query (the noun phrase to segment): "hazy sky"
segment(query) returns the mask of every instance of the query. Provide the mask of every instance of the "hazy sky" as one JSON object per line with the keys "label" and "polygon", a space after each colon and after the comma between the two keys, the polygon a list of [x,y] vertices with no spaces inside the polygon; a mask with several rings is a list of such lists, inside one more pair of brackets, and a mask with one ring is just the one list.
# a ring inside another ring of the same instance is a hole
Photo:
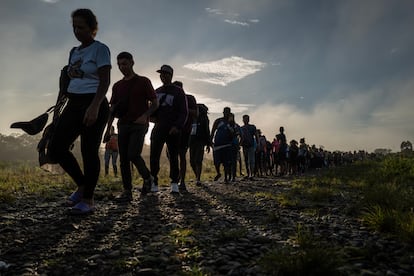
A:
{"label": "hazy sky", "polygon": [[414,1],[372,0],[327,0],[323,1],[313,0],[135,0],[0,0],[0,62],[3,67],[0,76],[0,112],[0,133],[7,134],[19,132],[9,128],[11,122],[29,119],[43,112],[55,102],[58,86],[58,78],[61,67],[67,62],[69,49],[78,44],[72,33],[70,13],[76,8],[91,8],[98,17],[99,31],[96,39],[108,45],[112,55],[112,83],[121,78],[115,59],[119,51],[130,51],[135,57],[135,71],[150,78],[156,89],[161,83],[156,71],[163,64],[170,64],[175,70],[174,79],[182,81],[186,92],[194,95],[196,99],[209,107],[211,121],[218,117],[226,105],[231,107],[239,124],[243,114],[250,114],[251,122],[261,129],[269,140],[273,139],[280,126],[284,126],[288,140],[305,137],[309,144],[321,145],[330,150],[373,150],[377,148],[388,148],[397,152],[402,141],[409,140],[414,143],[414,34]]}

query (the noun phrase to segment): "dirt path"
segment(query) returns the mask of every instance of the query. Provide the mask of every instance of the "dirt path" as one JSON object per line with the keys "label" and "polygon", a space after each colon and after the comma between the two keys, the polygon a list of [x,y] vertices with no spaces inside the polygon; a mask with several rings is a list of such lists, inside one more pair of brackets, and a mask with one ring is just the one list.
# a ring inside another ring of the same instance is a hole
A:
{"label": "dirt path", "polygon": [[97,198],[97,212],[85,217],[70,216],[63,205],[64,195],[56,202],[44,202],[34,198],[22,198],[14,204],[0,206],[0,275],[266,275],[260,259],[273,250],[284,248],[297,248],[295,241],[298,223],[336,248],[351,248],[359,254],[348,257],[338,270],[343,275],[408,275],[414,272],[414,258],[405,245],[369,231],[356,219],[348,216],[345,211],[350,199],[343,196],[337,196],[326,203],[308,208],[305,201],[298,207],[281,207],[275,196],[291,189],[290,180],[270,177],[252,181],[240,181],[230,184],[207,182],[201,188],[190,183],[188,187],[189,193],[174,197],[165,186],[159,193],[140,198],[136,190],[132,204],[117,204],[110,198]]}

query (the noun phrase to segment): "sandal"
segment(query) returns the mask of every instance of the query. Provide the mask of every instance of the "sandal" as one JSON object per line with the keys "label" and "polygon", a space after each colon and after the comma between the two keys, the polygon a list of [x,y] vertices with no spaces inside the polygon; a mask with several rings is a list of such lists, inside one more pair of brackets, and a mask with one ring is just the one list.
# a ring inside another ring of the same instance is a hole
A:
{"label": "sandal", "polygon": [[90,205],[86,203],[81,201],[71,208],[70,209],[70,213],[74,215],[84,215],[92,213],[95,211],[95,207]]}
{"label": "sandal", "polygon": [[76,191],[72,193],[68,198],[66,204],[69,208],[70,207],[74,206],[80,202],[81,202],[82,196],[80,192],[78,191]]}

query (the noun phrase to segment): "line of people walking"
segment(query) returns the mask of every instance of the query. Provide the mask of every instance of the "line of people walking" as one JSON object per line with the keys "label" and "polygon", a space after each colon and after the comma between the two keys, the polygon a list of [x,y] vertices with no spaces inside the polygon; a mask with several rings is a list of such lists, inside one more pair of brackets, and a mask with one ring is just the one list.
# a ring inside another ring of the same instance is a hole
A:
{"label": "line of people walking", "polygon": [[[98,22],[94,13],[89,9],[76,9],[71,14],[73,32],[80,45],[73,47],[69,54],[68,63],[62,71],[63,79],[67,79],[67,85],[60,85],[57,103],[67,98],[66,105],[53,122],[53,133],[47,147],[49,159],[60,165],[76,184],[77,188],[66,200],[72,214],[87,214],[95,211],[94,192],[98,181],[100,170],[99,150],[102,140],[109,141],[114,138],[113,124],[114,118],[118,118],[118,149],[108,149],[105,165],[105,172],[109,171],[109,160],[111,156],[116,174],[116,153],[119,153],[121,174],[124,192],[116,199],[130,201],[132,197],[132,188],[131,163],[134,165],[144,180],[141,194],[158,191],[158,175],[160,168],[160,157],[164,144],[167,145],[170,167],[171,193],[179,193],[180,189],[185,190],[185,154],[190,144],[190,162],[199,182],[201,173],[202,161],[205,147],[209,148],[209,130],[206,105],[196,103],[194,97],[186,95],[180,83],[172,83],[173,67],[164,64],[158,71],[163,85],[155,90],[148,78],[135,73],[133,56],[127,52],[122,52],[117,55],[117,65],[124,77],[113,85],[111,98],[108,103],[106,96],[110,84],[111,56],[109,47],[95,38],[98,31]],[[148,130],[150,118],[154,125],[151,135],[150,163],[148,168],[141,155],[145,136]],[[83,168],[71,151],[72,144],[80,136]],[[200,120],[196,120],[197,115]]]}
{"label": "line of people walking", "polygon": [[[111,98],[109,102],[105,96],[110,86],[111,54],[107,45],[95,39],[98,29],[98,22],[94,13],[88,9],[76,9],[71,15],[73,32],[80,45],[73,47],[69,54],[68,65],[62,70],[66,85],[60,85],[57,103],[67,98],[67,102],[62,111],[56,112],[53,124],[53,133],[47,146],[48,157],[63,168],[77,185],[77,189],[68,197],[67,204],[72,214],[86,214],[95,211],[94,194],[100,171],[99,149],[103,137],[105,142],[117,138],[119,148],[108,148],[108,154],[105,158],[105,173],[108,173],[110,156],[112,158],[114,171],[117,175],[116,160],[119,153],[123,191],[116,199],[120,201],[132,201],[132,187],[131,162],[143,178],[142,195],[158,191],[160,164],[160,156],[166,143],[170,168],[169,172],[171,193],[175,194],[186,190],[186,151],[190,151],[190,164],[196,177],[196,184],[200,186],[204,152],[213,148],[213,157],[216,170],[216,181],[222,177],[221,170],[223,165],[224,182],[236,181],[237,162],[241,171],[241,160],[240,147],[243,152],[246,171],[246,178],[251,179],[259,174],[265,173],[276,164],[276,170],[283,174],[287,172],[287,140],[282,126],[273,144],[268,142],[255,125],[251,124],[248,114],[243,116],[243,127],[237,124],[229,106],[223,109],[223,117],[215,119],[210,133],[207,105],[197,102],[194,97],[185,93],[182,82],[173,82],[174,69],[168,65],[162,65],[158,71],[162,83],[161,87],[154,89],[149,78],[138,74],[134,71],[134,58],[129,52],[122,52],[117,55],[117,66],[124,77],[113,85]],[[151,133],[150,157],[149,168],[141,156],[145,135],[148,131],[150,121],[155,123]],[[83,169],[71,150],[72,144],[80,136]],[[114,137],[113,121],[117,118],[118,136]],[[269,160],[270,151],[274,156],[272,165]]]}
{"label": "line of people walking", "polygon": [[[146,77],[136,74],[133,68],[134,62],[132,55],[127,52],[122,52],[117,57],[118,66],[124,77],[114,84],[112,96],[110,100],[111,110],[104,137],[109,137],[115,116],[118,120],[118,137],[121,174],[123,186],[123,192],[116,197],[116,201],[129,201],[133,199],[131,169],[130,162],[134,165],[143,179],[143,185],[141,189],[141,195],[145,195],[150,192],[158,192],[160,160],[164,145],[166,145],[168,158],[170,167],[171,193],[176,194],[187,190],[185,179],[187,165],[186,160],[186,154],[190,146],[190,162],[197,179],[197,183],[200,183],[202,163],[205,147],[209,151],[210,142],[205,138],[209,136],[209,122],[207,114],[208,108],[203,104],[197,104],[195,97],[184,92],[182,82],[173,82],[173,67],[164,64],[158,71],[163,85],[155,90],[152,86],[151,81]],[[148,131],[150,121],[154,123],[150,139],[150,162],[149,169],[141,155],[145,136]],[[124,111],[120,113],[116,112],[117,108],[127,98]]]}

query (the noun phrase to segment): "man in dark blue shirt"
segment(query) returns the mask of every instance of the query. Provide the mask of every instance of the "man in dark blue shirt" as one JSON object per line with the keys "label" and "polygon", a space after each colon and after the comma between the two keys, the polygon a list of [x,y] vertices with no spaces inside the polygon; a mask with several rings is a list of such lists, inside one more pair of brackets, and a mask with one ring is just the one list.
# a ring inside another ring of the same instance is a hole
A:
{"label": "man in dark blue shirt", "polygon": [[159,106],[156,112],[155,124],[151,134],[150,159],[150,167],[151,173],[154,178],[154,182],[151,191],[158,192],[158,175],[160,168],[160,158],[164,144],[166,144],[169,156],[171,185],[171,193],[179,193],[178,181],[180,180],[178,159],[181,133],[188,117],[188,109],[186,97],[184,91],[179,87],[172,84],[173,68],[168,65],[164,65],[156,72],[160,73],[160,78],[164,85],[156,89]]}

